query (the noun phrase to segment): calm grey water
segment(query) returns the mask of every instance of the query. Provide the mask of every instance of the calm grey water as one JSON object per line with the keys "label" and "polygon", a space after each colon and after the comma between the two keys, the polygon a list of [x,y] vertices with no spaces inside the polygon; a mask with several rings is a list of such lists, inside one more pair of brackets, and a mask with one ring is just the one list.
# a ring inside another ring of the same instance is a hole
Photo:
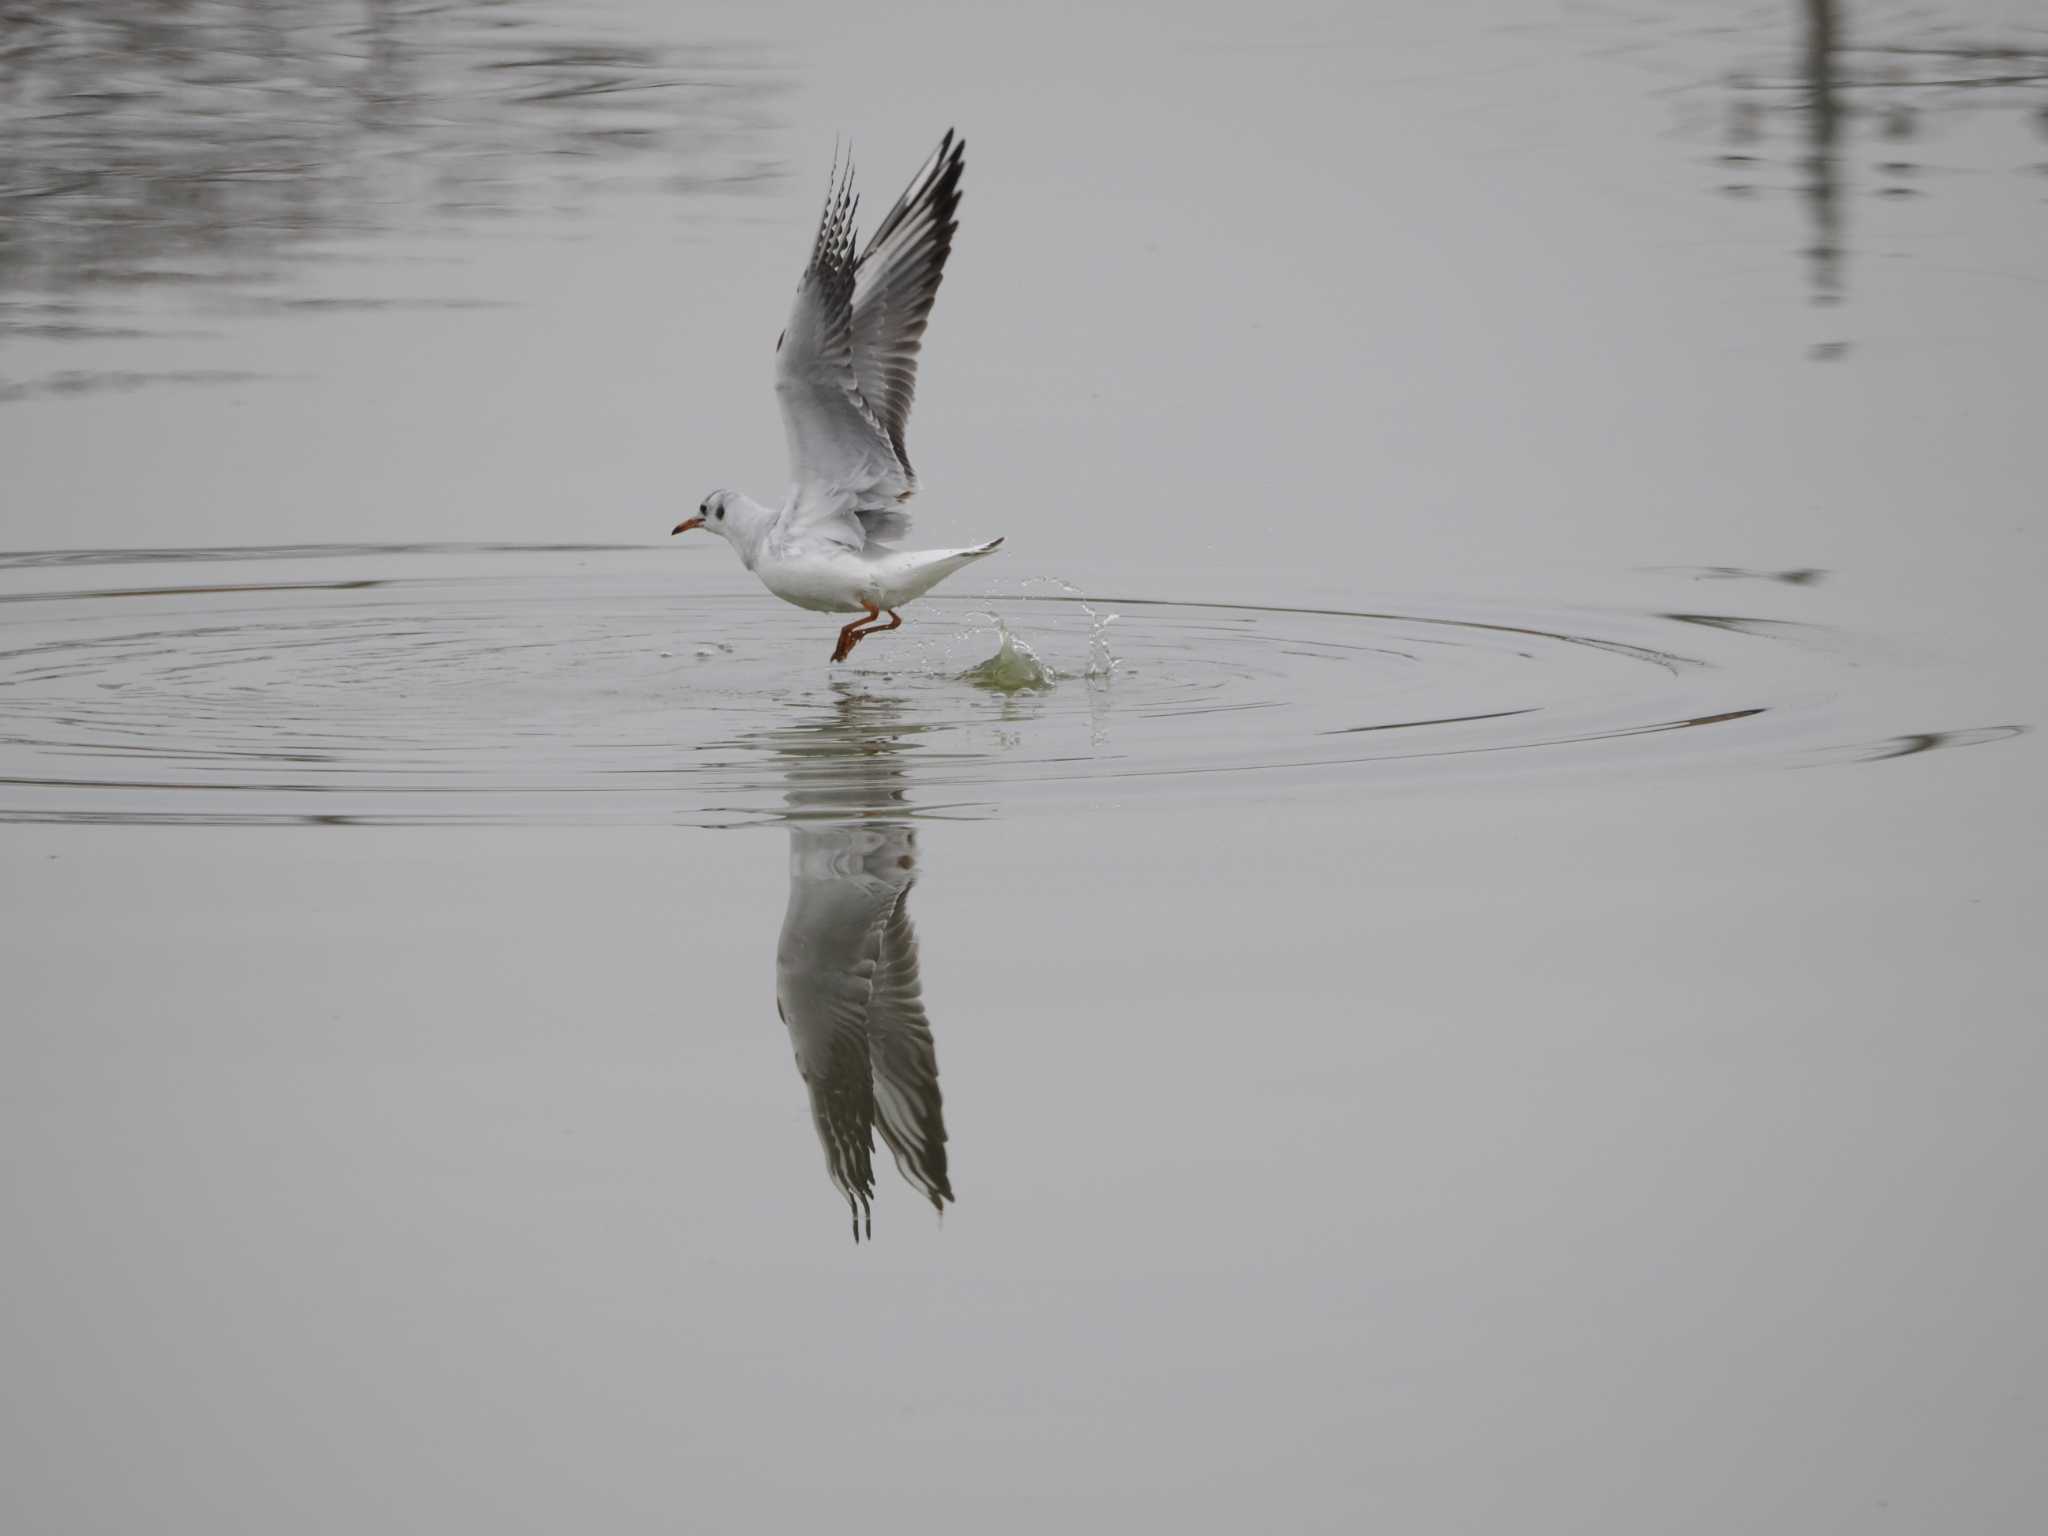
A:
{"label": "calm grey water", "polygon": [[[683,8],[650,0],[96,3],[0,18],[0,1232],[0,1515],[28,1532],[975,1530],[2026,1531],[2048,1518],[2043,1133],[2042,381],[2048,314],[2048,29],[2031,3],[1839,4]],[[829,622],[775,604],[717,546],[664,535],[714,485],[773,495],[784,471],[768,366],[838,134],[851,136],[873,208],[951,124],[969,139],[965,219],[928,341],[911,435],[932,542],[1007,535],[1005,551],[834,670]]]}

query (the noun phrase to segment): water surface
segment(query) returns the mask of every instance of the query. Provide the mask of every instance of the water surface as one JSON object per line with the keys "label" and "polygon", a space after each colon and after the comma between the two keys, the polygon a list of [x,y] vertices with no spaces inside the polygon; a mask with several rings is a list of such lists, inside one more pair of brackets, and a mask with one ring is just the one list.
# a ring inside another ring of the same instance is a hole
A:
{"label": "water surface", "polygon": [[[885,1529],[2022,1530],[2040,1525],[2043,980],[2039,359],[2048,347],[2048,42],[2030,5],[1110,7],[1072,13],[555,3],[135,7],[106,0],[0,22],[0,962],[10,1300],[0,1331],[0,1502],[11,1529],[200,1531]],[[872,206],[952,123],[969,139],[965,221],[928,340],[912,437],[933,542],[1007,535],[1004,553],[833,669],[831,624],[773,603],[717,548],[664,537],[713,485],[773,495],[784,471],[767,370],[836,135],[851,136]]]}
{"label": "water surface", "polygon": [[[845,667],[824,667],[794,621],[741,581],[701,582],[684,598],[672,560],[638,550],[331,548],[317,550],[141,552],[122,562],[64,554],[19,558],[0,597],[0,817],[15,820],[251,822],[608,822],[715,826],[788,816],[777,769],[795,741],[860,700],[873,737],[908,759],[885,793],[834,807],[954,818],[1107,807],[1134,795],[1228,805],[1246,792],[1315,795],[1604,773],[1737,771],[1880,759],[1906,738],[1960,745],[2019,735],[2022,723],[1925,730],[1912,690],[1858,672],[1871,640],[1805,620],[1709,611],[1542,610],[1448,600],[1348,609],[1085,596],[1044,580],[931,600],[911,633]],[[1667,594],[1702,573],[1649,573],[1607,585]],[[55,581],[90,570],[91,587]]]}

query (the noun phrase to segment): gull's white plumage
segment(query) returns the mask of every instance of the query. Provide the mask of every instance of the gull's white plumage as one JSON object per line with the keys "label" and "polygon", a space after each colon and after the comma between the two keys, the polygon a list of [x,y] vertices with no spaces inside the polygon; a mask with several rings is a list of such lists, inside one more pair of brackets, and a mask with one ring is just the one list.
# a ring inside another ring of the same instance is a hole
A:
{"label": "gull's white plumage", "polygon": [[928,591],[946,576],[999,547],[1001,539],[966,548],[903,551],[893,545],[910,526],[902,505],[919,488],[904,441],[922,338],[956,230],[965,144],[950,130],[857,254],[851,158],[842,174],[836,161],[820,226],[777,352],[776,385],[788,442],[792,485],[779,511],[730,491],[715,491],[675,532],[702,526],[722,535],[773,594],[807,610],[863,614],[842,629],[833,660],[842,660],[864,635],[900,625],[897,608]]}

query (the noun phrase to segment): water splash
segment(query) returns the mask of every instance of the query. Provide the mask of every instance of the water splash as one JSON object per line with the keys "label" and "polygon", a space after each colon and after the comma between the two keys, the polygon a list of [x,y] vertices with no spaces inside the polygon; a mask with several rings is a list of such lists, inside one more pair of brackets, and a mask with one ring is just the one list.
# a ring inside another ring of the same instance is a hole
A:
{"label": "water splash", "polygon": [[1107,684],[1124,664],[1111,646],[1109,630],[1119,619],[1118,613],[1096,609],[1088,600],[1080,587],[1055,576],[1025,577],[1016,583],[1017,593],[1028,598],[1043,598],[1045,589],[1049,589],[1079,609],[1088,624],[1085,661],[1080,674],[1093,685]]}
{"label": "water splash", "polygon": [[1100,612],[1077,595],[1076,600],[1089,619],[1090,627],[1086,676],[1093,683],[1106,685],[1115,675],[1122,662],[1110,645],[1109,629],[1119,618],[1115,612]]}
{"label": "water splash", "polygon": [[1058,674],[1040,658],[1030,644],[1012,633],[1000,615],[990,614],[999,638],[997,650],[985,660],[960,674],[960,679],[975,686],[1008,695],[1049,691],[1056,685]]}

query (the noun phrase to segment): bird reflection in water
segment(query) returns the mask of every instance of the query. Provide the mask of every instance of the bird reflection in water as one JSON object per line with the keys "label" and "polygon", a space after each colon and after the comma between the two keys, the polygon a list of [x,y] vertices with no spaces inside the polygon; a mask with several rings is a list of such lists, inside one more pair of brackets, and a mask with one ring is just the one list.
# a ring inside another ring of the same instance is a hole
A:
{"label": "bird reflection in water", "polygon": [[917,941],[907,907],[918,869],[915,833],[903,810],[906,786],[899,739],[906,731],[895,702],[842,688],[827,718],[771,735],[783,760],[790,825],[790,894],[777,950],[775,999],[806,1089],[830,1177],[847,1199],[856,1241],[871,1231],[874,1136],[878,1131],[902,1174],[939,1212],[952,1197],[934,1037],[922,997]]}

